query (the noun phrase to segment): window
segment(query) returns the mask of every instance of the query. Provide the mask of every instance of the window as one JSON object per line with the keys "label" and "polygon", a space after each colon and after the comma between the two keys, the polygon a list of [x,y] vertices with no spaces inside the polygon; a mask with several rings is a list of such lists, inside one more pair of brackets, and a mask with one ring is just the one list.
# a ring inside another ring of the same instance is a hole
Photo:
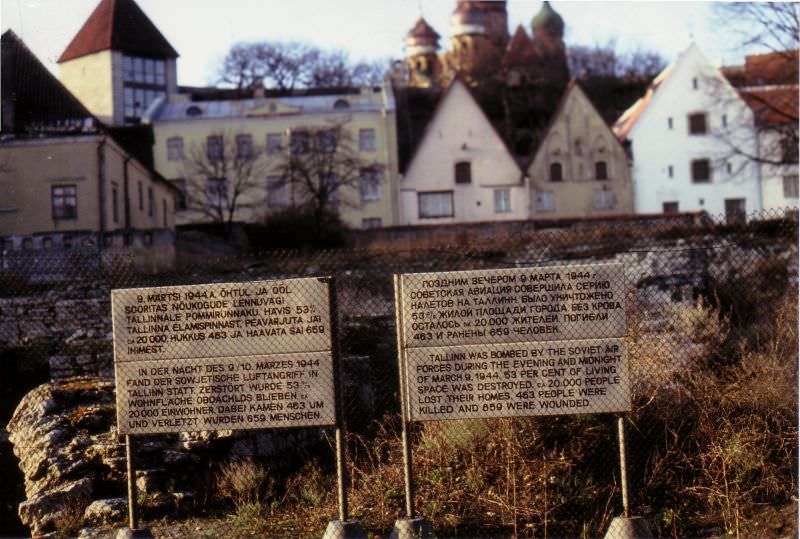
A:
{"label": "window", "polygon": [[382,227],[382,218],[362,218],[362,229],[373,229]]}
{"label": "window", "polygon": [[32,238],[24,238],[22,242],[22,250],[27,251],[29,251],[33,249],[33,242]]}
{"label": "window", "polygon": [[118,223],[119,219],[118,186],[112,182],[111,196],[112,200],[112,218],[114,223]]}
{"label": "window", "polygon": [[664,202],[662,205],[662,209],[663,213],[679,213],[679,203],[676,201],[671,201],[669,202]]}
{"label": "window", "polygon": [[267,134],[266,143],[266,151],[267,155],[276,155],[282,153],[282,134],[278,133],[271,133]]}
{"label": "window", "polygon": [[457,162],[454,166],[455,184],[467,184],[471,183],[471,162]]}
{"label": "window", "polygon": [[153,188],[152,187],[148,187],[148,216],[154,216],[155,210],[155,204]]}
{"label": "window", "polygon": [[691,161],[691,165],[692,181],[696,183],[706,183],[711,181],[711,167],[709,159],[699,159]]}
{"label": "window", "polygon": [[365,128],[359,130],[359,151],[376,151],[376,145],[375,130],[371,128]]}
{"label": "window", "polygon": [[144,202],[143,189],[143,185],[141,181],[139,181],[138,184],[138,202],[139,210],[142,211],[144,210]]}
{"label": "window", "polygon": [[511,212],[511,206],[510,189],[506,188],[501,189],[494,189],[494,205],[495,213],[507,213]]}
{"label": "window", "polygon": [[727,115],[725,114],[723,114],[721,118],[721,122],[723,127],[727,127],[728,123],[727,122]]}
{"label": "window", "polygon": [[784,197],[789,198],[798,198],[798,175],[783,175],[783,193]]}
{"label": "window", "polygon": [[667,168],[668,177],[671,178],[675,177],[674,176],[674,169],[673,165],[669,165]]}
{"label": "window", "polygon": [[252,159],[254,155],[253,139],[251,135],[247,134],[241,134],[236,136],[237,158],[241,160],[245,160]]}
{"label": "window", "polygon": [[375,201],[379,201],[381,197],[380,173],[373,168],[363,168],[360,172],[360,191],[362,203]]}
{"label": "window", "polygon": [[454,217],[453,200],[453,191],[442,191],[440,192],[422,192],[418,193],[418,210],[419,218],[435,218]]}
{"label": "window", "polygon": [[206,145],[207,157],[210,162],[219,161],[223,159],[224,150],[223,141],[223,137],[220,135],[208,135]]}
{"label": "window", "polygon": [[574,143],[575,149],[575,153],[578,157],[583,155],[582,144],[582,140],[579,138],[577,138]]}
{"label": "window", "polygon": [[167,157],[169,161],[179,161],[184,159],[184,150],[183,141],[182,137],[172,137],[167,140]]}
{"label": "window", "polygon": [[549,212],[555,210],[555,198],[553,192],[546,192],[540,191],[536,192],[535,199],[535,208],[537,212]]}
{"label": "window", "polygon": [[[51,237],[44,237],[42,241],[42,248],[46,250],[52,250],[53,245],[53,241]],[[0,250],[2,250],[1,246]]]}
{"label": "window", "polygon": [[268,208],[284,208],[289,206],[289,185],[281,176],[269,176],[267,179],[267,204]]}
{"label": "window", "polygon": [[697,78],[696,77],[692,79],[692,86],[694,90],[697,90],[699,87],[699,83]]}
{"label": "window", "polygon": [[693,113],[688,116],[689,134],[694,135],[707,134],[707,128],[706,113]]}
{"label": "window", "polygon": [[350,105],[348,101],[344,99],[337,99],[334,104],[333,108],[336,110],[345,110],[350,108]]}
{"label": "window", "polygon": [[73,245],[73,237],[70,235],[64,235],[62,238],[62,247],[65,249],[71,249]]}
{"label": "window", "polygon": [[608,180],[607,165],[605,161],[599,161],[595,163],[595,178],[598,180]]}
{"label": "window", "polygon": [[292,131],[290,139],[290,150],[293,155],[296,155],[308,153],[310,149],[310,134],[306,131]]}
{"label": "window", "polygon": [[668,119],[668,129],[672,130],[673,128],[673,119],[674,118],[670,117]]}
{"label": "window", "polygon": [[53,186],[51,189],[52,215],[53,219],[72,219],[77,218],[77,187],[74,185],[64,185],[62,186]]}
{"label": "window", "polygon": [[206,195],[208,207],[210,209],[221,210],[227,208],[228,198],[227,192],[228,188],[226,178],[209,178],[206,187]]}
{"label": "window", "polygon": [[550,165],[550,181],[555,182],[559,182],[563,181],[563,174],[562,165],[557,162]]}
{"label": "window", "polygon": [[724,203],[725,207],[725,212],[726,222],[729,224],[744,223],[746,220],[746,212],[745,199],[725,199]]}
{"label": "window", "polygon": [[728,161],[727,163],[726,161],[726,171],[728,175],[730,175],[734,172],[733,171],[732,163]]}
{"label": "window", "polygon": [[168,226],[168,220],[167,203],[167,199],[162,199],[162,218],[163,228],[167,228]]}
{"label": "window", "polygon": [[155,100],[166,95],[166,61],[157,59],[127,56],[123,56],[123,106],[126,123],[135,123],[152,104]]}
{"label": "window", "polygon": [[337,141],[338,137],[336,129],[325,129],[317,132],[317,145],[321,153],[331,154],[335,152],[337,147]]}
{"label": "window", "polygon": [[175,202],[176,210],[187,210],[187,184],[185,179],[176,179],[171,181],[177,188],[179,192]]}
{"label": "window", "polygon": [[593,193],[593,207],[596,209],[612,209],[614,206],[614,194],[612,191],[605,189],[595,189]]}
{"label": "window", "polygon": [[150,232],[145,232],[143,235],[143,244],[147,246],[151,246],[152,244],[152,233]]}

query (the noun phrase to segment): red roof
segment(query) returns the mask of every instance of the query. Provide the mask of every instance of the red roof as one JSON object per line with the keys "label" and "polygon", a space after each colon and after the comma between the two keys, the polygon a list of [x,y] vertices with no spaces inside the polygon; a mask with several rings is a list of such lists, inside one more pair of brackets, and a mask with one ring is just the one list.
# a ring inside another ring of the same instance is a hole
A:
{"label": "red roof", "polygon": [[441,36],[425,21],[423,17],[419,17],[413,28],[408,32],[408,36],[415,37],[431,37],[437,39]]}
{"label": "red roof", "polygon": [[518,25],[515,32],[509,42],[504,57],[504,62],[508,65],[522,65],[531,62],[531,41],[522,25]]}
{"label": "red roof", "polygon": [[748,105],[754,112],[755,120],[758,125],[793,124],[798,123],[798,84],[793,85],[773,86],[748,88],[741,91],[741,95]]}
{"label": "red roof", "polygon": [[133,55],[158,58],[174,58],[179,55],[134,0],[102,0],[100,2],[62,54],[58,61],[60,63],[86,55],[106,50],[114,50]]}
{"label": "red roof", "polygon": [[744,70],[745,86],[775,84],[796,84],[798,75],[798,50],[788,50],[763,54],[746,56]]}

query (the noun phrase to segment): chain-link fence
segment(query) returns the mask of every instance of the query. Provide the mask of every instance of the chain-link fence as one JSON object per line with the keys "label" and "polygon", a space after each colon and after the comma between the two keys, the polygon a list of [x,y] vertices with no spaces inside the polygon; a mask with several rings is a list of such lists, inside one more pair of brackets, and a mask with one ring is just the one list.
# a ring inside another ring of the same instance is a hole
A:
{"label": "chain-link fence", "polygon": [[[7,376],[4,422],[23,393],[47,376],[71,396],[60,412],[72,422],[63,443],[116,447],[89,453],[95,464],[29,474],[23,446],[48,433],[46,427],[24,435],[20,410],[8,428],[24,473],[29,501],[61,483],[89,476],[93,488],[77,503],[83,526],[92,500],[125,495],[125,472],[120,433],[136,434],[139,496],[145,522],[163,536],[193,536],[192,531],[153,519],[177,511],[176,523],[209,512],[225,522],[219,535],[321,536],[327,521],[337,517],[335,428],[336,394],[340,395],[350,514],[371,533],[387,534],[408,509],[404,481],[403,424],[408,428],[407,456],[413,464],[413,512],[427,519],[439,536],[599,537],[623,510],[617,416],[625,418],[630,514],[642,516],[655,536],[761,535],[752,526],[766,506],[778,511],[791,502],[797,486],[797,221],[795,216],[754,215],[747,223],[719,224],[710,219],[632,221],[527,231],[516,236],[413,251],[286,252],[184,261],[175,270],[154,275],[138,271],[136,258],[104,258],[92,253],[6,253],[0,261],[0,353]],[[41,531],[61,528],[64,523],[25,513],[26,524]],[[87,386],[116,374],[118,394]]]}

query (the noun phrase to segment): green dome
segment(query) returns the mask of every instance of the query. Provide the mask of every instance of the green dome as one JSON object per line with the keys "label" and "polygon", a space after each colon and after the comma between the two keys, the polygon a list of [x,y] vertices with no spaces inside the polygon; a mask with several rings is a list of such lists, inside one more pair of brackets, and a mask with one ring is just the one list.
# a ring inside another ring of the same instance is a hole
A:
{"label": "green dome", "polygon": [[561,16],[553,9],[548,1],[544,1],[541,10],[533,17],[532,24],[532,28],[535,35],[542,31],[552,37],[563,38],[564,26],[564,22]]}

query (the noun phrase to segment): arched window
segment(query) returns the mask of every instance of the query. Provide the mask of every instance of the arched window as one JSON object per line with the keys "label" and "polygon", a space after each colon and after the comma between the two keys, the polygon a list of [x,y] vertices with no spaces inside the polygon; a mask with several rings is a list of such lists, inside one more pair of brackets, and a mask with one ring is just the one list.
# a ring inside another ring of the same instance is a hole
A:
{"label": "arched window", "polygon": [[596,161],[595,164],[595,176],[596,180],[607,180],[608,178],[607,165],[605,161]]}
{"label": "arched window", "polygon": [[334,104],[333,107],[334,109],[339,110],[349,109],[350,105],[348,101],[344,99],[337,99]]}
{"label": "arched window", "polygon": [[555,182],[559,182],[563,181],[563,171],[561,163],[555,162],[550,165],[550,181]]}

